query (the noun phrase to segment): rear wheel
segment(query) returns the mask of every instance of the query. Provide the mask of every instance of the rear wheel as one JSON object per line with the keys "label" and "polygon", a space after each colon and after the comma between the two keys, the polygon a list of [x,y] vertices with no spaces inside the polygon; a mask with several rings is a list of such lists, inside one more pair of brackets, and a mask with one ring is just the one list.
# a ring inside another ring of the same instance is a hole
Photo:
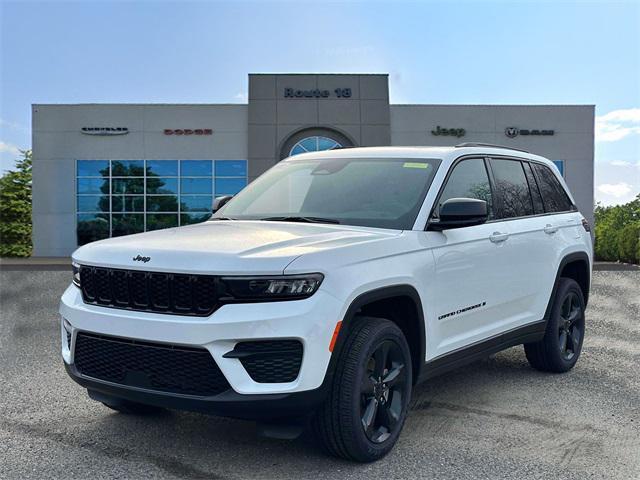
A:
{"label": "rear wheel", "polygon": [[584,300],[581,288],[573,279],[565,278],[560,278],[544,337],[538,342],[525,344],[525,352],[530,365],[538,370],[559,373],[566,372],[575,366],[581,352],[585,331]]}
{"label": "rear wheel", "polygon": [[391,450],[398,438],[406,417],[412,386],[411,356],[406,340],[401,330],[393,323],[384,319],[368,317],[357,317],[341,351],[328,399],[314,418],[314,429],[322,444],[330,454],[352,460],[368,462],[381,458]]}

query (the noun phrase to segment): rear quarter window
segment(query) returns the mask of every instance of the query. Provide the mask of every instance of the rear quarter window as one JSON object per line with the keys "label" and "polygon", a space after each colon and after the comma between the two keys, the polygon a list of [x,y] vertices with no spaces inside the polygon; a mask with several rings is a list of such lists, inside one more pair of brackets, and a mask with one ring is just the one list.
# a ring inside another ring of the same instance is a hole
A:
{"label": "rear quarter window", "polygon": [[537,179],[544,206],[545,212],[549,213],[558,212],[563,212],[573,210],[573,205],[566,192],[550,168],[542,164],[532,163],[532,167]]}

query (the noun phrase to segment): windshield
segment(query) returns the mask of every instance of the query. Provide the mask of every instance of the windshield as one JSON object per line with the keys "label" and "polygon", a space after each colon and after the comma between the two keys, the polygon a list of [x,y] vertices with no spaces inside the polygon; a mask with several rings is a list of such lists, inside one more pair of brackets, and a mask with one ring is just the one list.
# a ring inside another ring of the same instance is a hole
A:
{"label": "windshield", "polygon": [[411,229],[440,161],[436,159],[354,158],[320,159],[283,161],[269,170],[249,185],[215,214],[213,218],[323,222],[372,227],[396,229]]}

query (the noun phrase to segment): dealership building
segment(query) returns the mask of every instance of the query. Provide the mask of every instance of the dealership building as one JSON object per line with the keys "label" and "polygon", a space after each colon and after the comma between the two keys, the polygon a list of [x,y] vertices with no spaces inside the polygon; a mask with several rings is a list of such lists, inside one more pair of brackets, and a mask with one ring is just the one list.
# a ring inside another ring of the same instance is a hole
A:
{"label": "dealership building", "polygon": [[390,105],[387,74],[250,74],[247,104],[37,104],[32,106],[33,150],[33,239],[35,256],[69,256],[77,246],[98,239],[199,222],[208,219],[214,197],[234,194],[281,159],[304,152],[354,146],[441,146],[473,141],[503,145],[542,155],[554,161],[568,184],[582,213],[592,222],[594,169],[594,105],[444,105],[440,104]]}

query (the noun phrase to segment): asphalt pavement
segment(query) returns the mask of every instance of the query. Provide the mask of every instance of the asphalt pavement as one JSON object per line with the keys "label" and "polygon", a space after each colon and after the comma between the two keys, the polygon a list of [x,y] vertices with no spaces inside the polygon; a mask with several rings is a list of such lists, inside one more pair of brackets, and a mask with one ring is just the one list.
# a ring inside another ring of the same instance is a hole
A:
{"label": "asphalt pavement", "polygon": [[299,479],[403,478],[468,479],[477,478],[640,479],[640,270],[596,271],[587,317],[587,334],[581,358],[573,371],[560,375],[539,373],[528,366],[521,346],[432,380],[416,389],[406,426],[394,451],[378,463],[363,465],[325,457],[308,433],[295,442],[260,438],[251,422],[174,411],[138,418],[114,413],[88,398],[85,391],[66,377],[59,352],[58,299],[70,280],[70,271],[3,271],[0,277],[0,479],[145,478],[198,479],[256,478]]}

